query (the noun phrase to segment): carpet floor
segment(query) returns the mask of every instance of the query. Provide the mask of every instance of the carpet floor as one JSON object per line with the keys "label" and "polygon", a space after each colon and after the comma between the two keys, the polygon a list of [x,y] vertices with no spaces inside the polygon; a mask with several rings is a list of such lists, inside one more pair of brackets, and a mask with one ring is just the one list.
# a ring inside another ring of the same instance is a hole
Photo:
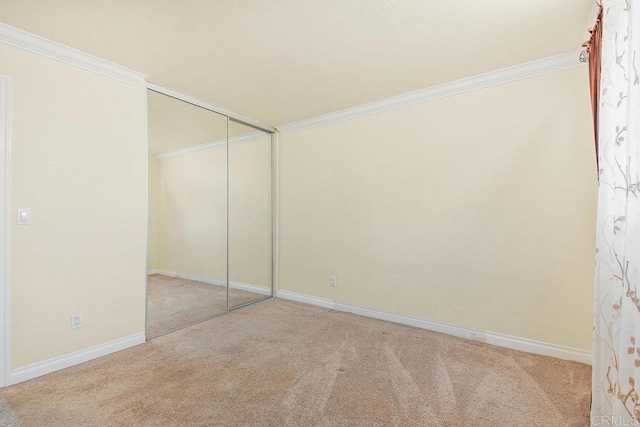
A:
{"label": "carpet floor", "polygon": [[[225,313],[227,301],[226,287],[209,284],[196,281],[156,274],[148,275],[147,300],[147,337],[153,337],[165,332],[209,318],[216,315]],[[250,302],[266,297],[261,294],[230,288],[229,293],[229,304],[231,308]]]}
{"label": "carpet floor", "polygon": [[587,426],[589,422],[590,366],[514,351],[410,327],[277,299],[271,299],[154,339],[144,344],[20,384],[0,390],[0,424],[6,426],[391,426]]}

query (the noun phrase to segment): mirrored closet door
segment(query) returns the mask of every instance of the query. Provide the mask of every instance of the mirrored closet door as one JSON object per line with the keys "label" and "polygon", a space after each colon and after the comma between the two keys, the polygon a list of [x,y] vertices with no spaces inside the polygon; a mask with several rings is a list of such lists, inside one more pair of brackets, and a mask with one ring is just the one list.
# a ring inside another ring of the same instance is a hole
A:
{"label": "mirrored closet door", "polygon": [[217,316],[272,296],[272,241],[272,134],[239,122],[203,107],[149,89],[148,94],[148,217],[147,338],[152,338]]}
{"label": "mirrored closet door", "polygon": [[153,91],[148,91],[148,144],[149,148],[148,227],[147,328],[147,337],[151,338],[200,321],[228,312],[227,291],[227,117]]}
{"label": "mirrored closet door", "polygon": [[272,228],[271,205],[271,134],[253,128],[230,120],[229,127],[229,249],[228,257],[229,265],[229,302],[230,310],[272,296]]}

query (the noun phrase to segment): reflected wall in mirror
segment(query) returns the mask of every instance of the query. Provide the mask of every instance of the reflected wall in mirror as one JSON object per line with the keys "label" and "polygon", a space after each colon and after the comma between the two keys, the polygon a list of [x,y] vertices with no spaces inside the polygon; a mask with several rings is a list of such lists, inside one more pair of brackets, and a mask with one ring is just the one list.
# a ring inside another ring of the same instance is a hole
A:
{"label": "reflected wall in mirror", "polygon": [[148,240],[147,337],[153,337],[227,312],[227,117],[152,91],[148,91],[149,155]]}
{"label": "reflected wall in mirror", "polygon": [[229,120],[229,225],[229,309],[237,308],[272,295],[272,241],[271,198],[271,134]]}

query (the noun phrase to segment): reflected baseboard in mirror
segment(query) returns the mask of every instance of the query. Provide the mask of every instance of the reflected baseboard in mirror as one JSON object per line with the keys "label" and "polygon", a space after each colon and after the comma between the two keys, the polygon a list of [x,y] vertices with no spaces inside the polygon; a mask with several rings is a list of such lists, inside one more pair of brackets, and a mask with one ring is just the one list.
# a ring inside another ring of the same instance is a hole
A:
{"label": "reflected baseboard in mirror", "polygon": [[272,191],[271,186],[272,168],[271,164],[272,150],[272,141],[271,134],[259,131],[240,123],[229,121],[229,134],[230,140],[246,135],[254,135],[251,139],[239,144],[230,144],[228,149],[229,193],[228,261],[230,268],[228,272],[229,287],[229,310],[251,303],[238,294],[231,292],[234,283],[252,284],[263,291],[255,293],[253,302],[272,294],[272,218],[271,213]]}
{"label": "reflected baseboard in mirror", "polygon": [[183,279],[155,274],[148,277],[147,300],[147,334],[149,338],[157,336],[167,331],[171,331],[184,326],[196,323],[226,312],[226,289],[220,287]]}
{"label": "reflected baseboard in mirror", "polygon": [[[149,274],[148,281],[147,334],[150,339],[167,331],[172,331],[185,325],[189,325],[206,320],[226,312],[227,296],[226,286],[215,283],[211,281],[205,282],[167,275],[157,274]],[[263,288],[257,288],[253,291],[236,288],[231,285],[229,289],[230,298],[232,297],[243,305],[265,296]]]}

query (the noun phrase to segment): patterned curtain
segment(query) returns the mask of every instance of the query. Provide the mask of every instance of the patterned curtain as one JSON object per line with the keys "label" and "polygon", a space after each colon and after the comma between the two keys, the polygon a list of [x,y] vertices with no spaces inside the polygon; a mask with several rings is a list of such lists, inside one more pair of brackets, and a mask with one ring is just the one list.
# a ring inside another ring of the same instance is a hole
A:
{"label": "patterned curtain", "polygon": [[599,110],[599,184],[596,250],[595,317],[593,376],[592,425],[640,425],[640,323],[640,99],[640,0],[610,0],[603,2],[604,9]]}

